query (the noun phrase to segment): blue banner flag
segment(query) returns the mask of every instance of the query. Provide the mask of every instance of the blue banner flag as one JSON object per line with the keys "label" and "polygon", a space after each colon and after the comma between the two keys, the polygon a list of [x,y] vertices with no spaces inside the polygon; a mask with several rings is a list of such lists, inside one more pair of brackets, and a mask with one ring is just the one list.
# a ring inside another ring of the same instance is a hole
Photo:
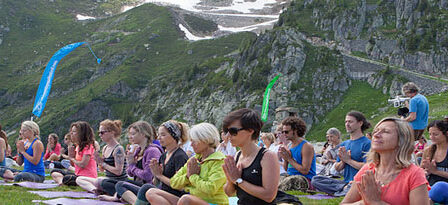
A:
{"label": "blue banner flag", "polygon": [[81,45],[86,44],[89,48],[92,53],[97,60],[97,63],[100,64],[101,60],[96,56],[90,46],[87,42],[77,42],[79,43],[74,43],[66,46],[57,51],[52,57],[48,63],[43,74],[37,91],[33,109],[32,113],[36,116],[40,117],[45,107],[47,100],[51,87],[54,76],[55,71],[58,64],[64,57]]}

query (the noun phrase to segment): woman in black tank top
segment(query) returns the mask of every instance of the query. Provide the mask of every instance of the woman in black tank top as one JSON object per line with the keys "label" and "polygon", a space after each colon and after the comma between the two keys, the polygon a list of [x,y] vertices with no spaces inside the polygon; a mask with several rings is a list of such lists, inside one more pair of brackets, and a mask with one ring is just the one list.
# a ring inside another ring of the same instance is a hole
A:
{"label": "woman in black tank top", "polygon": [[430,123],[428,127],[428,131],[433,144],[430,147],[426,148],[423,155],[423,159],[421,165],[429,175],[428,176],[428,181],[431,186],[439,181],[443,181],[448,182],[448,121],[435,120]]}
{"label": "woman in black tank top", "polygon": [[236,192],[238,199],[238,204],[241,205],[258,204],[256,205],[272,204],[276,196],[278,189],[279,177],[280,169],[278,161],[277,154],[266,150],[257,146],[254,142],[259,136],[261,128],[263,124],[258,114],[253,110],[245,108],[229,113],[225,118],[223,122],[223,130],[230,139],[233,146],[240,147],[240,152],[238,152],[235,158],[228,156],[225,160],[223,167],[227,180],[224,186],[224,190],[228,196],[233,196]]}

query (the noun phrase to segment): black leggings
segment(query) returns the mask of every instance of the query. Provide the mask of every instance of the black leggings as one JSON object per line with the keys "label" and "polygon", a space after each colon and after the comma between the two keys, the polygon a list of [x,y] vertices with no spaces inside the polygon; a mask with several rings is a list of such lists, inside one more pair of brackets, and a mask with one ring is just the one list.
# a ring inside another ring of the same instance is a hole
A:
{"label": "black leggings", "polygon": [[71,186],[77,186],[76,181],[77,177],[73,172],[65,171],[67,170],[57,169],[53,169],[50,173],[57,172],[63,175],[64,176],[62,182],[64,185]]}
{"label": "black leggings", "polygon": [[[140,186],[138,187],[142,186],[142,183],[138,182],[128,179],[121,181],[113,179],[102,179],[99,185],[101,190],[105,192],[109,195],[112,196],[116,193],[117,193],[116,186],[117,183],[122,182],[128,182],[135,185]],[[120,196],[121,198],[121,195]]]}
{"label": "black leggings", "polygon": [[7,171],[5,170],[9,170],[14,173],[19,173],[14,177],[14,181],[17,182],[25,181],[36,182],[42,183],[45,179],[45,176],[43,176],[33,173],[27,172],[23,172],[19,170],[11,168],[3,167],[1,167],[0,170],[0,175],[3,179],[4,173]]}

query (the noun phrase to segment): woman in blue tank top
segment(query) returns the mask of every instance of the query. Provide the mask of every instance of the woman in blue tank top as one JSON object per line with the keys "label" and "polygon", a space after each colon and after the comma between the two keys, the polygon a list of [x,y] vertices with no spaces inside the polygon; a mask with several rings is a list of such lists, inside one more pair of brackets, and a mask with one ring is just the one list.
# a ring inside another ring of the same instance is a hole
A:
{"label": "woman in blue tank top", "polygon": [[[45,178],[45,172],[43,160],[44,148],[43,143],[39,139],[39,127],[36,122],[30,121],[26,121],[21,124],[20,136],[22,139],[18,141],[16,145],[19,156],[17,159],[17,163],[20,165],[24,164],[24,170],[21,172],[17,170],[8,168],[4,169],[0,169],[0,175],[9,180],[13,179],[17,182],[22,181],[43,182]],[[26,145],[24,141],[27,141]]]}
{"label": "woman in blue tank top", "polygon": [[0,167],[2,167],[6,166],[6,162],[5,164],[6,159],[6,155],[8,147],[7,137],[5,132],[2,129],[1,123],[0,125]]}

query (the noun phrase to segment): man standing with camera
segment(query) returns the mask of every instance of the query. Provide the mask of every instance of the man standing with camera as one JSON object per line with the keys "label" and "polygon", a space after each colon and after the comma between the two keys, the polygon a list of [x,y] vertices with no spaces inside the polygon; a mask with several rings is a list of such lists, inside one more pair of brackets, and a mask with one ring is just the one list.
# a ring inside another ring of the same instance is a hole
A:
{"label": "man standing with camera", "polygon": [[422,135],[428,123],[429,105],[428,101],[426,97],[418,93],[419,89],[416,84],[412,82],[407,82],[409,83],[404,84],[402,88],[402,93],[408,97],[411,98],[409,104],[409,115],[406,117],[401,117],[405,120],[409,122],[414,130],[414,134],[415,140],[418,140]]}

